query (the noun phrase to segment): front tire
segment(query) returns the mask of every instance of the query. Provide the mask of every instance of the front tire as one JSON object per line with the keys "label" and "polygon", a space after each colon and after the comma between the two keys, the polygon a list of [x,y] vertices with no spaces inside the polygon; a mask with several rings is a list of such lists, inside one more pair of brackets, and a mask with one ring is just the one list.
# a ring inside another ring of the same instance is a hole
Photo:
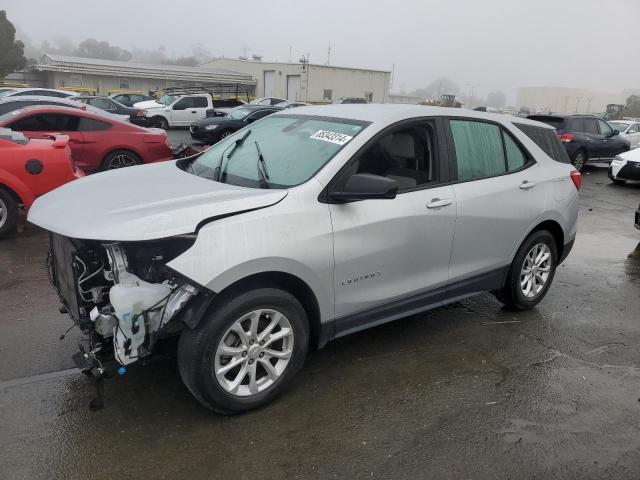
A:
{"label": "front tire", "polygon": [[169,129],[169,124],[167,119],[163,117],[159,117],[153,122],[157,127],[162,129],[166,131],[167,130]]}
{"label": "front tire", "polygon": [[616,185],[625,185],[626,183],[626,181],[625,180],[617,179],[612,179],[612,182]]}
{"label": "front tire", "polygon": [[15,233],[16,229],[18,213],[18,204],[12,194],[3,188],[0,188],[0,238],[3,238]]}
{"label": "front tire", "polygon": [[508,307],[517,310],[530,310],[544,298],[554,278],[558,256],[555,239],[551,233],[545,230],[541,230],[533,233],[525,239],[517,253],[509,269],[505,283],[502,289],[495,296]]}
{"label": "front tire", "polygon": [[308,350],[309,326],[305,311],[297,299],[287,292],[273,288],[258,288],[222,297],[193,330],[185,329],[181,336],[178,349],[178,366],[183,381],[192,394],[206,407],[220,414],[234,414],[257,408],[270,402],[286,388],[303,365]]}

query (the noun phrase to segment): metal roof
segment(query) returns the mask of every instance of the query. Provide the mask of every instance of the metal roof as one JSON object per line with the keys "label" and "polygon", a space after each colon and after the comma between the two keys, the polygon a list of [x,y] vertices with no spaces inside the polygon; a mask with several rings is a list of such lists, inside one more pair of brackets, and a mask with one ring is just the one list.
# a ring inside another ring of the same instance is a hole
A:
{"label": "metal roof", "polygon": [[[302,62],[286,62],[242,59],[231,57],[216,57],[201,63],[197,66],[204,68],[208,68],[207,65],[211,65],[218,61],[232,61],[247,64],[256,65],[273,66],[277,65],[302,66]],[[371,72],[384,73],[390,74],[393,73],[389,70],[359,67],[355,67],[336,65],[332,65],[312,63],[306,63],[305,65],[311,67],[327,69],[332,69],[351,70]]]}
{"label": "metal roof", "polygon": [[35,70],[43,71],[73,73],[92,75],[121,76],[144,78],[164,79],[213,83],[236,83],[255,86],[255,82],[250,75],[223,69],[215,69],[203,67],[190,67],[171,65],[149,64],[142,63],[117,61],[52,54],[45,54],[40,63],[34,66]]}

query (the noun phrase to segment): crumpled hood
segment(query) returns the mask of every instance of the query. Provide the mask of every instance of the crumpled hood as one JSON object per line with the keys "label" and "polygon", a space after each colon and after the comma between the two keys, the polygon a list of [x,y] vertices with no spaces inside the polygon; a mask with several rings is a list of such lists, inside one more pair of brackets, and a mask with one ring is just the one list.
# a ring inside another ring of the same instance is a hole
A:
{"label": "crumpled hood", "polygon": [[68,183],[37,199],[29,211],[28,221],[50,231],[74,238],[113,241],[136,241],[157,239],[194,232],[200,223],[210,218],[269,206],[279,202],[287,195],[287,190],[253,189],[220,183],[193,175],[178,168],[176,160],[132,167],[96,174]]}

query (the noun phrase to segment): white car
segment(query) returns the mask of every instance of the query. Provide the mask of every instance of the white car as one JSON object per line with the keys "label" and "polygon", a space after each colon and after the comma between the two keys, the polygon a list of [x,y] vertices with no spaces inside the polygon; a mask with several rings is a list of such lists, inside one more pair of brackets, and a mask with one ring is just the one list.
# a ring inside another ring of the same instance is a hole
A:
{"label": "white car", "polygon": [[620,185],[624,184],[628,181],[640,181],[640,147],[623,153],[616,156],[611,163],[608,171],[608,175],[612,182]]}
{"label": "white car", "polygon": [[67,312],[88,337],[88,347],[74,357],[79,368],[102,376],[104,358],[96,352],[111,350],[121,369],[152,354],[159,338],[180,335],[177,359],[182,380],[198,401],[219,413],[237,413],[264,405],[286,388],[302,367],[308,351],[338,337],[441,306],[483,292],[494,292],[499,300],[513,309],[530,309],[541,301],[551,286],[556,268],[571,251],[576,233],[580,173],[573,168],[552,127],[526,119],[455,109],[406,105],[353,104],[301,107],[280,111],[249,124],[200,154],[187,158],[94,175],[70,183],[37,199],[29,211],[29,221],[51,232],[50,275]]}
{"label": "white car", "polygon": [[154,100],[136,103],[133,107],[144,109],[148,125],[165,129],[172,127],[188,126],[195,121],[206,117],[206,111],[213,108],[212,97],[208,94],[204,93],[202,94],[176,95],[166,95],[161,97],[156,101]]}
{"label": "white car", "polygon": [[607,122],[615,129],[618,130],[621,137],[627,139],[630,143],[630,148],[634,149],[640,146],[640,122],[636,120],[612,120]]}

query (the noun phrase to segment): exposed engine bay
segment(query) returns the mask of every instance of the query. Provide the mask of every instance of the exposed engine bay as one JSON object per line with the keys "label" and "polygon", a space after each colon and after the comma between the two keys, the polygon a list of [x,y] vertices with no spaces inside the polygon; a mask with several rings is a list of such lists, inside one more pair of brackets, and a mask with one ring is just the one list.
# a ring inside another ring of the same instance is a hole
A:
{"label": "exposed engine bay", "polygon": [[56,288],[64,306],[61,311],[66,311],[88,338],[88,348],[83,349],[83,357],[91,366],[97,363],[101,374],[102,368],[96,353],[100,351],[104,355],[106,348],[112,343],[114,358],[122,367],[151,355],[158,339],[178,333],[184,325],[174,320],[188,302],[200,292],[201,288],[169,269],[165,264],[188,249],[196,239],[192,235],[145,242],[104,242],[73,239],[52,233],[48,265],[51,281]]}

